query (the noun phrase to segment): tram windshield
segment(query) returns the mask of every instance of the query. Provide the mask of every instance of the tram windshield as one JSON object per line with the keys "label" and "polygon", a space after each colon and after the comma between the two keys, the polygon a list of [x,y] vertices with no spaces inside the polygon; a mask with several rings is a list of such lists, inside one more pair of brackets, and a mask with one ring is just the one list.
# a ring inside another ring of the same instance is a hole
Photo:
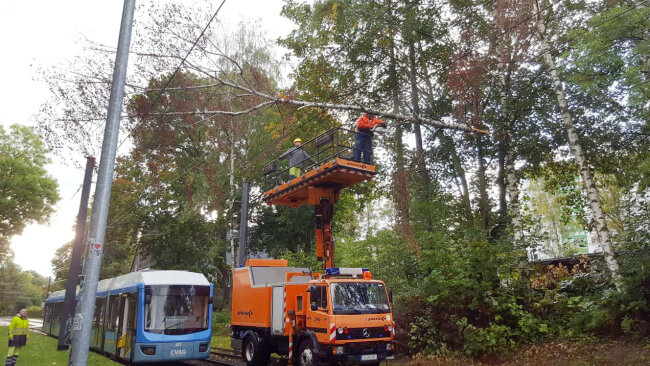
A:
{"label": "tram windshield", "polygon": [[165,285],[145,286],[145,331],[153,333],[174,335],[194,333],[208,329],[208,318],[210,286]]}
{"label": "tram windshield", "polygon": [[379,283],[357,282],[344,282],[340,283],[333,283],[331,286],[331,291],[334,314],[371,314],[386,313],[390,312],[386,290],[383,284]]}

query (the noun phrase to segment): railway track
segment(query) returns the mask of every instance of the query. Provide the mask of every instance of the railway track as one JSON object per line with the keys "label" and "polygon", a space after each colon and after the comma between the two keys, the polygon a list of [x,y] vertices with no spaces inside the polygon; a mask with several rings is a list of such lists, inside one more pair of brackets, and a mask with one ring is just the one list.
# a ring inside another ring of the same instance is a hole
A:
{"label": "railway track", "polygon": [[[210,358],[205,360],[195,360],[182,362],[183,365],[193,365],[197,366],[210,365],[239,366],[245,365],[245,363],[240,355],[236,354],[233,350],[229,349],[212,348]],[[279,359],[272,357],[267,366],[280,366],[287,365],[286,359]]]}
{"label": "railway track", "polygon": [[212,348],[210,358],[205,360],[199,360],[185,361],[181,363],[184,365],[194,365],[198,366],[203,365],[213,365],[236,366],[246,365],[245,364],[240,356],[236,354],[233,350],[227,349]]}

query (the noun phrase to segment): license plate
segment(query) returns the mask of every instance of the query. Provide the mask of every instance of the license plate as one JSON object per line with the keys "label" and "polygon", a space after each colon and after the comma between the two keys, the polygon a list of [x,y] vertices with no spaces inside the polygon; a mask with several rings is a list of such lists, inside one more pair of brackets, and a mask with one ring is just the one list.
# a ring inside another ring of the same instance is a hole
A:
{"label": "license plate", "polygon": [[367,355],[362,355],[361,357],[361,361],[366,361],[377,360],[377,355],[375,354],[371,354]]}

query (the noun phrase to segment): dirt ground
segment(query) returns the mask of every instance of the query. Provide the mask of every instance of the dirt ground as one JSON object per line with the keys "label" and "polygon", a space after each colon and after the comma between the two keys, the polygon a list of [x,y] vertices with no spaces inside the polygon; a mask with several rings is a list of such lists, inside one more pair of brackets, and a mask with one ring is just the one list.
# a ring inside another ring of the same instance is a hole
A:
{"label": "dirt ground", "polygon": [[593,365],[602,366],[615,366],[622,365],[643,366],[650,365],[650,343],[633,343],[626,341],[599,341],[594,343],[583,343],[549,342],[542,344],[522,347],[519,351],[503,357],[497,357],[478,360],[457,355],[421,357],[415,357],[409,360],[401,359],[396,360],[389,364],[396,365],[419,366],[486,366],[490,365],[515,366],[589,366]]}

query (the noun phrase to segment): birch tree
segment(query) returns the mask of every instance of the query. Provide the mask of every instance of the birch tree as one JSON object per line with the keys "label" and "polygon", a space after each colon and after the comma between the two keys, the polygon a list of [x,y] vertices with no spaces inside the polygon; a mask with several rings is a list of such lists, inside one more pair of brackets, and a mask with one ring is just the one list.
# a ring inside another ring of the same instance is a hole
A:
{"label": "birch tree", "polygon": [[552,81],[559,109],[563,119],[571,151],[578,166],[583,185],[588,199],[592,217],[601,248],[602,248],[605,260],[615,286],[619,292],[623,291],[623,285],[618,262],[614,250],[609,231],[594,177],[579,140],[563,87],[563,83],[558,72],[547,35],[547,31],[544,18],[541,12],[538,0],[534,0],[534,6],[536,13],[536,22],[539,39],[543,53],[543,60],[547,68]]}

